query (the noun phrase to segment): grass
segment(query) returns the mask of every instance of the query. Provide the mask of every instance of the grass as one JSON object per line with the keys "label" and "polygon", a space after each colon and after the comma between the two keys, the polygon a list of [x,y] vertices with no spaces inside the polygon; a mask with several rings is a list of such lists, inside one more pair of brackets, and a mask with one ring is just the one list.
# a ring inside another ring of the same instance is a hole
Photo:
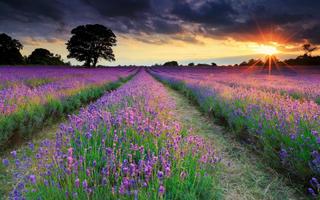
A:
{"label": "grass", "polygon": [[[4,151],[0,153],[0,160],[2,163],[2,159],[7,158],[12,160],[14,159],[10,156],[10,152],[15,148],[19,152],[21,152],[27,150],[29,142],[33,143],[37,148],[42,140],[43,141],[45,139],[54,140],[56,132],[59,128],[60,124],[66,121],[66,117],[64,117],[52,124],[45,127],[41,130],[35,134],[34,133],[30,141],[22,141],[22,142],[10,147]],[[5,199],[5,198],[9,193],[12,189],[13,185],[16,184],[12,179],[12,174],[7,173],[7,171],[1,164],[0,167],[0,199]],[[75,113],[78,112],[77,110]]]}
{"label": "grass", "polygon": [[303,194],[299,193],[299,186],[296,186],[287,179],[266,165],[263,159],[262,159],[246,144],[241,142],[234,134],[230,133],[223,128],[213,123],[213,120],[205,116],[182,95],[171,89],[168,89],[170,93],[177,103],[176,117],[185,125],[191,127],[197,133],[207,138],[221,155],[222,161],[220,177],[220,181],[223,199],[277,199],[307,199]]}
{"label": "grass", "polygon": [[31,88],[35,88],[49,83],[53,82],[53,80],[48,78],[31,78],[33,79],[29,79],[25,80],[25,84]]}

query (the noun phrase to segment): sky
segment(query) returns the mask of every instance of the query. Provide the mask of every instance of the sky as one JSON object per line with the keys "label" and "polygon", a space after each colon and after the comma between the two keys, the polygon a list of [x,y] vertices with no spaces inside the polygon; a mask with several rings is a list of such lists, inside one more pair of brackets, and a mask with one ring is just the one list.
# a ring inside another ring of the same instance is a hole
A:
{"label": "sky", "polygon": [[24,47],[22,51],[23,55],[28,55],[36,48],[48,48],[51,52],[62,55],[65,61],[70,61],[74,64],[80,64],[75,60],[66,58],[68,54],[65,44],[71,36],[71,30],[79,25],[88,24],[101,24],[107,26],[115,32],[118,41],[114,51],[117,61],[110,63],[100,60],[99,64],[106,65],[151,65],[156,63],[161,64],[167,61],[175,60],[182,64],[186,64],[190,62],[203,63],[233,64],[252,58],[264,57],[265,49],[276,49],[277,56],[281,58],[293,57],[302,54],[301,45],[307,42],[317,45],[320,43],[320,0],[314,0],[166,0],[0,0],[0,33],[3,32],[20,41]]}

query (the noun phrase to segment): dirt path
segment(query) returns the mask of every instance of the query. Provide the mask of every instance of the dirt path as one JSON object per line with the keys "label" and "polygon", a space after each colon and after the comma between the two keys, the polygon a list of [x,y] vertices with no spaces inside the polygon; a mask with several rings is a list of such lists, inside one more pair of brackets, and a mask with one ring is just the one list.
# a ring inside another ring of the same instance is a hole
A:
{"label": "dirt path", "polygon": [[243,200],[272,199],[276,200],[297,199],[306,199],[306,197],[293,187],[289,186],[289,181],[265,165],[262,160],[237,140],[232,137],[232,133],[228,133],[223,127],[214,124],[211,119],[205,116],[181,94],[173,90],[168,88],[168,90],[172,97],[176,102],[176,110],[173,112],[177,113],[176,117],[182,124],[188,128],[192,127],[193,131],[207,138],[210,140],[222,158],[220,180],[221,188],[223,192],[223,199],[238,200]]}

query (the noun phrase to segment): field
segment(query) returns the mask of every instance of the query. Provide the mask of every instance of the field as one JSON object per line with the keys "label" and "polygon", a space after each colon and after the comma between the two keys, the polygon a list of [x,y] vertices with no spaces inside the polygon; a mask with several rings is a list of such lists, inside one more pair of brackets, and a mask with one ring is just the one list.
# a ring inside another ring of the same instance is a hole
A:
{"label": "field", "polygon": [[[199,67],[195,68],[189,67],[119,68],[99,68],[95,69],[50,67],[2,67],[0,71],[0,142],[2,163],[0,165],[0,195],[9,199],[264,199],[296,199],[319,198],[320,186],[317,179],[320,175],[320,72],[311,70],[299,71],[295,73],[283,71],[270,75],[262,71],[256,72],[246,68],[241,70]],[[45,131],[53,125],[54,131]]]}

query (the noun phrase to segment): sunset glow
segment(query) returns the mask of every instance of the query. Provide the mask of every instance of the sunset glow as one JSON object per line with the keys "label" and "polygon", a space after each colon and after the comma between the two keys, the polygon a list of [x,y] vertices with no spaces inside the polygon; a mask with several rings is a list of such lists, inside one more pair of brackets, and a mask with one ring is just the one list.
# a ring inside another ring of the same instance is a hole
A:
{"label": "sunset glow", "polygon": [[268,56],[273,55],[279,53],[279,50],[274,46],[264,45],[260,45],[254,50],[258,53],[266,55],[270,55]]}

